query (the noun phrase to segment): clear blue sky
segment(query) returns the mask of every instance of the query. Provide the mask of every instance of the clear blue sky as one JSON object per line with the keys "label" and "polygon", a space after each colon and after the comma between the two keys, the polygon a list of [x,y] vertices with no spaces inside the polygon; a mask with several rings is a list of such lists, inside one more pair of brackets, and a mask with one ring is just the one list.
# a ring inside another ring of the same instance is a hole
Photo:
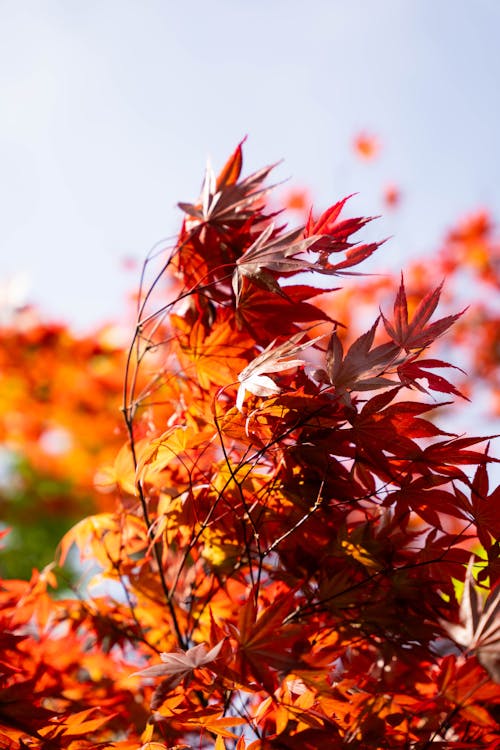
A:
{"label": "clear blue sky", "polygon": [[[500,45],[500,2],[496,0],[286,0],[191,0],[0,0],[0,280],[22,271],[31,279],[29,297],[51,316],[68,319],[81,328],[122,315],[124,294],[135,282],[120,266],[122,257],[142,257],[153,243],[175,231],[181,218],[175,202],[196,198],[207,155],[217,167],[246,133],[246,171],[283,158],[277,176],[310,188],[321,207],[349,192],[359,192],[351,211],[377,214],[381,212],[380,187],[390,179],[400,184],[406,198],[397,216],[379,219],[378,236],[395,235],[384,251],[402,266],[406,255],[430,250],[459,215],[483,205],[500,215]],[[352,136],[361,129],[378,134],[384,148],[373,166],[356,161],[349,152]]]}

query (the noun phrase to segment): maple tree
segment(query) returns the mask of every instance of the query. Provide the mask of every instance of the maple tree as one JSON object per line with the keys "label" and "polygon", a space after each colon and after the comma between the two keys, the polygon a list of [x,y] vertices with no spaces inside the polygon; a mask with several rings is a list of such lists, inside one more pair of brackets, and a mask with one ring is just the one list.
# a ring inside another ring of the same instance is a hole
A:
{"label": "maple tree", "polygon": [[[436,316],[443,286],[408,292],[404,275],[393,293],[380,281],[360,281],[353,270],[378,249],[378,243],[357,243],[355,235],[369,220],[345,217],[347,198],[320,214],[310,211],[304,224],[291,231],[269,200],[270,166],[242,179],[241,143],[218,176],[207,169],[199,201],[179,204],[186,217],[174,246],[146,259],[138,295],[135,333],[128,353],[110,351],[112,388],[97,379],[89,394],[102,387],[104,396],[92,408],[106,415],[96,439],[95,465],[67,454],[63,460],[78,467],[75,484],[89,492],[91,480],[104,492],[93,513],[81,519],[62,537],[54,564],[33,572],[30,580],[3,580],[0,585],[0,742],[7,748],[172,748],[259,750],[275,748],[499,748],[500,683],[499,489],[490,490],[486,464],[493,462],[488,437],[455,435],[439,426],[436,413],[462,392],[448,373],[454,365],[427,352],[437,339],[445,341],[466,317],[456,310]],[[51,423],[85,435],[93,430],[63,401]],[[360,302],[378,292],[382,308],[364,331],[355,319],[357,289]],[[122,410],[125,435],[110,433],[108,420],[116,413],[116,373],[122,363],[124,374]],[[59,571],[76,552],[82,572],[81,582],[67,590]],[[479,265],[487,283],[496,283],[488,255]],[[463,245],[466,231],[446,243]],[[36,448],[29,461],[47,460]]]}

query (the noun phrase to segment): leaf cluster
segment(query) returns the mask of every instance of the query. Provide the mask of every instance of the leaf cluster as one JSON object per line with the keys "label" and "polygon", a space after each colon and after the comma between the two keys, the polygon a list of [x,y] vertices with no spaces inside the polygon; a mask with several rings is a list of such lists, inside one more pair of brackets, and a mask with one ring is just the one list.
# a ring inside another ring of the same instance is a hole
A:
{"label": "leaf cluster", "polygon": [[[25,584],[6,581],[1,591],[5,643],[0,686],[15,692],[0,694],[0,736],[8,747],[87,749],[96,745],[158,749],[178,747],[254,750],[277,748],[499,748],[498,640],[499,552],[498,491],[489,492],[486,465],[495,459],[481,445],[488,438],[456,436],[439,427],[434,417],[441,405],[429,400],[429,391],[460,396],[453,384],[432,370],[452,365],[426,356],[427,349],[460,317],[452,314],[432,322],[442,287],[432,291],[410,312],[403,278],[392,307],[347,346],[342,339],[350,321],[334,319],[336,290],[302,283],[302,274],[342,277],[375,251],[378,245],[357,243],[354,236],[368,220],[342,217],[347,198],[292,231],[278,223],[279,215],[267,208],[269,167],[243,179],[241,143],[218,176],[208,169],[199,201],[179,204],[186,217],[173,247],[147,259],[138,298],[136,327],[125,367],[123,413],[128,437],[106,474],[117,506],[84,519],[62,538],[57,561],[63,565],[74,547],[89,569],[78,595],[57,600],[46,589],[56,583],[49,568]],[[330,295],[328,314],[317,299]]]}

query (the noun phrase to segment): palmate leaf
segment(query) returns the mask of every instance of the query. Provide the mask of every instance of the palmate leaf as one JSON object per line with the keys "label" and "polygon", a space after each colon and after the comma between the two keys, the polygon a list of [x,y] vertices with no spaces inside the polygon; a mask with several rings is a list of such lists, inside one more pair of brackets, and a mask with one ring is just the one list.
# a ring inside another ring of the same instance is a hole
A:
{"label": "palmate leaf", "polygon": [[253,677],[259,686],[271,693],[276,689],[276,670],[290,671],[303,664],[300,658],[294,654],[292,646],[297,640],[297,629],[295,625],[285,624],[285,620],[294,605],[294,593],[290,592],[285,595],[278,596],[269,606],[258,609],[252,596],[248,598],[244,605],[239,609],[238,627],[229,623],[229,630],[238,643],[238,651],[237,655],[238,671],[248,679]]}
{"label": "palmate leaf", "polygon": [[[383,393],[379,393],[368,400],[359,414],[353,414],[349,419],[351,427],[341,432],[348,441],[343,453],[348,454],[349,446],[354,443],[358,457],[364,465],[370,465],[370,474],[362,476],[369,481],[373,473],[388,479],[393,475],[397,465],[396,476],[400,477],[400,481],[406,484],[406,471],[401,475],[404,465],[409,472],[413,469],[412,458],[419,455],[421,450],[415,439],[436,437],[451,434],[442,431],[433,423],[423,418],[422,414],[436,407],[416,402],[399,401],[393,404],[388,403],[400,392],[400,388],[394,388]],[[444,483],[447,479],[440,478],[439,483]],[[421,485],[416,494],[423,489]]]}
{"label": "palmate leaf", "polygon": [[303,258],[294,257],[304,252],[317,241],[317,237],[304,238],[302,228],[290,232],[282,236],[273,237],[276,228],[271,224],[260,234],[257,239],[237,261],[233,276],[233,289],[236,299],[239,300],[242,275],[248,278],[258,285],[281,294],[281,288],[270,271],[283,275],[298,273],[314,269],[314,264]]}
{"label": "palmate leaf", "polygon": [[301,331],[280,345],[276,346],[274,341],[241,372],[238,379],[240,383],[236,402],[237,408],[241,411],[245,397],[246,391],[258,396],[267,397],[275,395],[281,392],[281,387],[271,379],[267,374],[283,372],[305,364],[305,360],[294,358],[297,354],[322,339],[322,335],[307,340],[300,343],[306,333]]}
{"label": "palmate leaf", "polygon": [[208,334],[200,321],[197,321],[191,326],[188,334],[179,340],[181,362],[186,375],[199,383],[201,388],[209,390],[212,385],[223,386],[234,382],[237,374],[248,360],[248,353],[254,346],[253,340],[240,331],[235,330],[230,320],[216,320]]}
{"label": "palmate leaf", "polygon": [[462,508],[457,506],[453,493],[441,487],[448,485],[448,478],[440,476],[423,477],[417,478],[402,485],[400,489],[390,493],[384,501],[384,505],[388,506],[395,504],[399,514],[410,508],[423,519],[436,528],[443,529],[443,517],[449,518],[468,519]]}
{"label": "palmate leaf", "polygon": [[209,650],[204,644],[199,644],[184,651],[179,649],[175,652],[161,652],[160,657],[162,663],[150,666],[132,674],[131,676],[139,676],[149,678],[163,677],[152,696],[151,707],[154,711],[163,704],[168,694],[187,678],[189,678],[194,670],[202,668],[210,667],[217,658],[224,643],[223,639]]}
{"label": "palmate leaf", "polygon": [[[352,196],[347,196],[324,211],[317,220],[313,220],[311,212],[304,230],[304,237],[316,236],[317,240],[311,249],[319,255],[315,271],[323,274],[342,275],[357,275],[356,273],[346,270],[368,258],[383,242],[360,244],[353,243],[348,241],[350,237],[371,221],[373,217],[365,217],[349,218],[338,222],[339,216],[345,204]],[[329,261],[330,254],[345,251],[344,260],[333,264]]]}
{"label": "palmate leaf", "polygon": [[268,166],[252,174],[238,182],[242,166],[242,140],[217,178],[211,166],[207,164],[203,185],[198,203],[179,202],[178,205],[196,225],[210,223],[222,225],[236,221],[244,221],[254,213],[256,205],[271,188],[261,186],[276,164]]}
{"label": "palmate leaf", "polygon": [[444,435],[454,438],[455,434],[444,431],[433,422],[422,418],[423,414],[434,410],[449,403],[445,402],[438,404],[430,404],[413,401],[399,401],[391,404],[396,395],[400,393],[400,388],[396,387],[390,391],[375,395],[366,402],[355,421],[357,425],[362,425],[365,430],[367,424],[374,427],[378,424],[379,429],[395,429],[397,433],[407,438],[426,438]]}
{"label": "palmate leaf", "polygon": [[143,677],[169,677],[174,676],[179,677],[179,681],[185,676],[195,669],[206,666],[214,661],[218,657],[224,641],[222,640],[209,650],[204,644],[198,644],[185,651],[179,650],[169,653],[164,652],[160,654],[161,664],[151,666],[133,673],[133,676],[139,675]]}
{"label": "palmate leaf", "polygon": [[468,567],[459,613],[460,624],[446,622],[442,623],[449,636],[455,641],[477,656],[478,660],[495,682],[500,683],[500,585],[495,588],[489,595],[483,604],[477,589],[474,585],[471,560]]}
{"label": "palmate leaf", "polygon": [[[271,224],[265,228],[256,240],[237,261],[233,276],[233,288],[237,301],[240,295],[241,283],[243,275],[258,285],[281,294],[282,291],[274,275],[285,276],[306,272],[316,272],[321,274],[338,276],[349,272],[345,270],[359,263],[371,255],[381,243],[365,244],[349,249],[350,245],[343,238],[341,242],[334,236],[327,235],[328,222],[318,221],[318,233],[309,235],[303,226],[283,235]],[[344,238],[359,228],[358,219],[343,221],[340,235]],[[329,260],[329,254],[347,249],[345,259],[333,265]],[[303,254],[310,250],[317,255],[316,259],[308,260]]]}
{"label": "palmate leaf", "polygon": [[400,351],[400,347],[390,342],[371,348],[373,343],[378,322],[378,318],[371,329],[356,340],[350,347],[345,356],[342,343],[335,330],[331,336],[326,355],[326,371],[330,383],[341,391],[352,390],[359,391],[372,390],[394,386],[396,382],[384,376],[390,366],[395,364]]}
{"label": "palmate leaf", "polygon": [[288,285],[280,289],[280,295],[270,290],[261,288],[247,279],[243,278],[238,304],[235,315],[239,328],[249,332],[255,339],[264,345],[271,340],[288,337],[298,333],[302,324],[310,324],[321,321],[335,322],[327,313],[308,300],[319,295],[334,291],[334,289],[317,288],[305,285]]}
{"label": "palmate leaf", "polygon": [[[353,195],[349,195],[325,210],[317,220],[314,220],[311,211],[305,229],[305,237],[317,236],[318,240],[315,249],[322,254],[328,254],[344,250],[352,246],[352,243],[348,242],[349,237],[354,234],[371,221],[373,217],[363,217],[351,218],[340,221],[337,221],[342,210],[345,204]],[[372,251],[376,249],[377,243]]]}
{"label": "palmate leaf", "polygon": [[412,386],[423,392],[427,392],[425,388],[416,381],[423,378],[427,380],[428,386],[431,390],[443,393],[452,393],[464,399],[469,400],[465,395],[460,392],[457,388],[446,379],[429,371],[430,369],[441,368],[453,368],[465,372],[460,368],[440,360],[432,359],[425,359],[416,361],[418,354],[403,362],[398,368],[398,374],[403,385]]}
{"label": "palmate leaf", "polygon": [[496,540],[500,539],[500,486],[496,487],[490,494],[489,489],[489,482],[486,464],[478,465],[471,487],[471,494],[470,505],[477,528],[480,541],[488,549],[491,545],[491,539]]}
{"label": "palmate leaf", "polygon": [[488,437],[461,437],[453,438],[430,445],[417,455],[413,456],[413,460],[423,474],[431,471],[452,477],[462,478],[468,482],[466,475],[458,467],[462,465],[479,465],[497,461],[483,452],[468,450],[469,446],[476,445],[489,439]]}
{"label": "palmate leaf", "polygon": [[449,328],[465,311],[445,317],[433,323],[427,324],[438,304],[443,284],[427,294],[421,301],[415,311],[411,322],[409,322],[408,307],[403,277],[401,275],[401,284],[395,300],[393,311],[394,319],[392,323],[381,313],[385,329],[395,344],[407,351],[426,348]]}

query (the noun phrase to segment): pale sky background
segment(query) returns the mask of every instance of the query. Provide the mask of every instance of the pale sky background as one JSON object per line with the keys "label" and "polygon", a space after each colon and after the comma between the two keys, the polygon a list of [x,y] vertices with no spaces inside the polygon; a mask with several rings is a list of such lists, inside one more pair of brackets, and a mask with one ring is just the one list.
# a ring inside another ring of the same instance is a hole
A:
{"label": "pale sky background", "polygon": [[[284,158],[276,177],[310,188],[320,208],[355,190],[350,213],[380,214],[382,186],[391,180],[400,185],[405,198],[398,212],[378,220],[377,237],[394,236],[382,252],[390,254],[397,269],[407,256],[430,250],[459,216],[484,205],[500,216],[500,0],[224,0],[0,0],[0,281],[22,272],[30,281],[28,297],[52,318],[69,320],[81,330],[123,316],[125,292],[134,288],[135,274],[123,270],[123,258],[142,258],[155,242],[173,233],[181,224],[176,202],[197,197],[207,155],[217,168],[246,133],[245,172]],[[351,152],[351,138],[362,129],[377,135],[382,143],[381,155],[372,165],[356,161]]]}

